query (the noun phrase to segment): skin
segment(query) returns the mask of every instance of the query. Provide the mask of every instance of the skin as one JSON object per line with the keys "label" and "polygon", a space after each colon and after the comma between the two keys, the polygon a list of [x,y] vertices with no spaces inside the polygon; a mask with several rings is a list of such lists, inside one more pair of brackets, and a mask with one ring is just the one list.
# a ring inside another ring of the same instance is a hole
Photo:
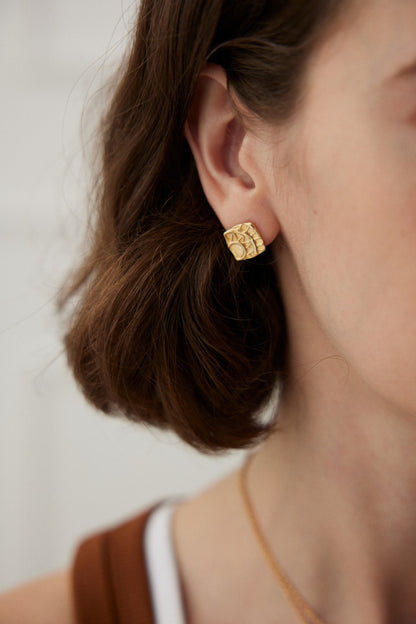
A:
{"label": "skin", "polygon": [[[343,15],[340,23],[311,59],[303,103],[295,118],[283,127],[268,123],[242,128],[229,103],[223,69],[209,64],[201,75],[198,93],[185,128],[206,196],[226,229],[237,223],[253,221],[267,245],[272,245],[288,321],[290,378],[282,393],[278,411],[278,429],[256,451],[247,482],[250,496],[263,532],[281,568],[309,604],[327,624],[409,624],[416,621],[416,105],[416,69],[400,75],[402,67],[416,62],[416,2],[412,0],[369,0],[353,4]],[[186,601],[189,624],[295,623],[300,621],[278,588],[252,534],[240,498],[236,473],[180,506],[174,517],[174,536]]]}
{"label": "skin", "polygon": [[0,596],[0,623],[11,624],[76,624],[76,620],[72,597],[71,572],[70,569],[59,571],[47,576],[36,579],[18,587],[13,588]]}
{"label": "skin", "polygon": [[[353,2],[311,60],[301,110],[285,127],[263,122],[243,127],[229,102],[224,72],[216,65],[206,65],[186,126],[186,135],[194,155],[205,194],[225,228],[251,220],[272,249],[288,322],[290,381],[284,386],[278,409],[278,428],[255,452],[248,479],[249,494],[262,530],[281,569],[326,624],[413,624],[416,620],[416,325],[416,70],[398,75],[402,67],[416,61],[416,0],[367,0]],[[237,473],[232,474],[179,506],[173,518],[173,537],[183,589],[187,624],[294,624],[301,621],[277,586],[253,535],[242,504]],[[74,622],[69,569],[0,596],[0,620],[10,622]]]}

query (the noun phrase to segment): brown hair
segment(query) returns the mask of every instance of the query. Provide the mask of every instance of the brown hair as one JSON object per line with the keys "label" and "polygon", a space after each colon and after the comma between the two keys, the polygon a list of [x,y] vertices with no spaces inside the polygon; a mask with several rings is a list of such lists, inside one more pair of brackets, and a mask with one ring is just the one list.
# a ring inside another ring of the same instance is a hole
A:
{"label": "brown hair", "polygon": [[123,414],[129,419],[174,430],[182,439],[205,453],[249,446],[264,438],[275,422],[262,422],[258,415],[284,376],[286,357],[286,335],[284,311],[270,249],[250,261],[236,262],[224,244],[223,228],[204,196],[192,154],[182,132],[200,72],[207,60],[224,66],[231,87],[255,117],[279,123],[294,115],[302,94],[302,79],[309,57],[342,3],[338,0],[141,0],[136,31],[100,128],[102,162],[99,175],[94,224],[86,257],[61,290],[56,304],[61,312],[76,293],[80,296],[70,316],[64,339],[68,362],[88,401],[107,414]]}

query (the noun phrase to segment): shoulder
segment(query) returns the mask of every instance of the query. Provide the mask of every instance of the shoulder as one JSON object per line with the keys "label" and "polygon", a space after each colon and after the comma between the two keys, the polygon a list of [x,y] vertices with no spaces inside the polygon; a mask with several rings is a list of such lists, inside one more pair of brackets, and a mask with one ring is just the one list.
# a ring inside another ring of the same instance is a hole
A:
{"label": "shoulder", "polygon": [[0,596],[0,622],[7,622],[7,624],[76,624],[75,615],[73,611],[71,588],[71,569],[65,569],[9,590]]}
{"label": "shoulder", "polygon": [[[80,612],[87,622],[91,617],[91,609],[98,614],[96,621],[100,621],[100,614],[107,610],[109,600],[116,599],[122,604],[128,603],[132,607],[132,585],[136,587],[145,580],[146,572],[143,557],[137,557],[136,544],[142,539],[147,518],[157,505],[153,504],[136,515],[87,535],[77,544],[71,566],[47,576],[44,576],[0,594],[0,624],[76,624]],[[145,606],[151,614],[150,596],[145,592],[134,591],[134,608],[139,612],[144,612]]]}

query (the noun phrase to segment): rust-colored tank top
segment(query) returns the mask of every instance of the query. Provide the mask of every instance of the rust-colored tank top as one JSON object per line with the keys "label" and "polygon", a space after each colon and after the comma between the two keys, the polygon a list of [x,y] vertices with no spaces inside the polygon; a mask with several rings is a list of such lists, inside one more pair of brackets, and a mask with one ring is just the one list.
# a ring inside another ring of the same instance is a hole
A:
{"label": "rust-colored tank top", "polygon": [[116,526],[97,533],[85,539],[78,545],[72,565],[72,585],[76,624],[155,624],[152,608],[151,592],[146,569],[144,545],[144,531],[147,520],[152,511],[161,503],[157,502],[138,515]]}

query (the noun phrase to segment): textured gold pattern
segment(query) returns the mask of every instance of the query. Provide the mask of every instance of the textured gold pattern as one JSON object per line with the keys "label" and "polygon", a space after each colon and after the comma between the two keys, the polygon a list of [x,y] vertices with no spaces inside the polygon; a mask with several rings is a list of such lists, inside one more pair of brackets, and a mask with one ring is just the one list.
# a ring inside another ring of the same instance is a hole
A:
{"label": "textured gold pattern", "polygon": [[234,226],[230,229],[224,232],[224,236],[228,247],[233,254],[236,260],[244,260],[252,258],[263,252],[266,248],[263,241],[255,227],[252,223],[242,223]]}

